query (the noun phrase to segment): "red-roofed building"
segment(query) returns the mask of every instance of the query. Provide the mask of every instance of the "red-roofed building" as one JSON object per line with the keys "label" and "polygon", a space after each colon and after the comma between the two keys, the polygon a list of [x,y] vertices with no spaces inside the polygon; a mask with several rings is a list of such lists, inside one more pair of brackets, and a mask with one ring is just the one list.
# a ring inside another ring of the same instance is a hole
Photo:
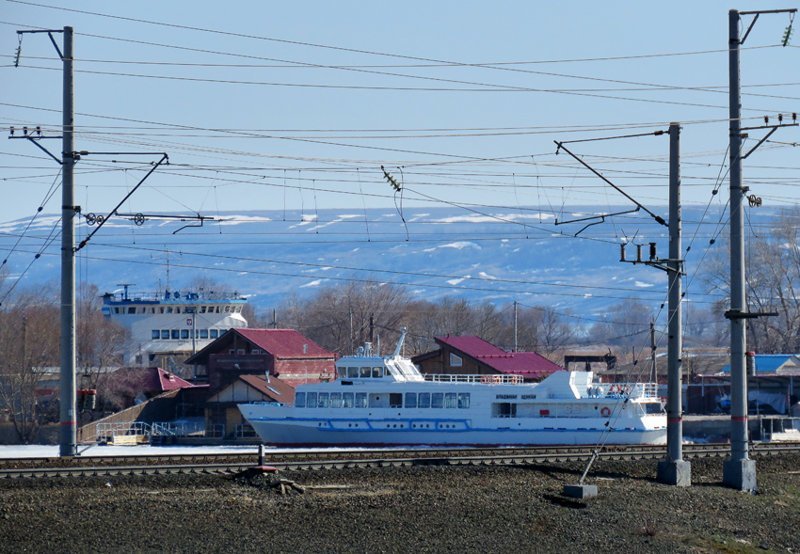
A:
{"label": "red-roofed building", "polygon": [[433,337],[440,349],[411,358],[423,374],[501,374],[522,376],[526,381],[539,381],[556,371],[563,370],[561,366],[534,352],[508,352],[476,336]]}
{"label": "red-roofed building", "polygon": [[121,368],[105,376],[97,386],[103,390],[104,396],[118,409],[126,408],[136,403],[142,402],[168,391],[198,388],[198,386],[158,367],[148,368]]}
{"label": "red-roofed building", "polygon": [[229,330],[189,359],[184,363],[197,366],[197,374],[207,376],[212,391],[215,392],[235,381],[242,375],[270,374],[293,386],[302,383],[333,379],[335,374],[335,354],[323,348],[297,331],[290,329],[261,329],[235,328]]}

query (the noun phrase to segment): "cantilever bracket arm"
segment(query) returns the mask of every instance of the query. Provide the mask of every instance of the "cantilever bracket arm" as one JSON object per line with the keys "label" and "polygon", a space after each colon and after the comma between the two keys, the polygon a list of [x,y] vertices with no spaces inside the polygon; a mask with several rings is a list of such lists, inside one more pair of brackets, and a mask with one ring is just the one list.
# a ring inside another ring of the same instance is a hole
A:
{"label": "cantilever bracket arm", "polygon": [[787,127],[798,126],[798,123],[793,123],[789,124],[783,124],[770,127],[770,131],[762,138],[760,139],[758,143],[751,148],[748,152],[741,157],[741,159],[745,159],[749,156],[759,147],[773,135],[779,128],[783,127]]}
{"label": "cantilever bracket arm", "polygon": [[203,227],[204,221],[206,219],[214,219],[205,217],[207,216],[202,216],[198,213],[197,215],[190,218],[181,219],[181,221],[194,220],[198,220],[200,224],[188,224],[181,227],[171,233],[174,235],[183,230],[187,228],[198,228]]}
{"label": "cantilever bracket arm", "polygon": [[580,158],[573,153],[565,146],[563,142],[555,141],[554,142],[557,146],[556,154],[561,150],[563,150],[581,164],[633,203],[640,209],[644,211],[654,219],[658,223],[668,228],[667,222],[662,217],[657,215],[648,209],[612,182],[599,172],[593,168]]}
{"label": "cantilever bracket arm", "polygon": [[595,219],[599,219],[599,221],[595,221],[586,225],[574,234],[576,237],[589,227],[603,223],[607,217],[636,213],[641,209],[637,206],[635,209],[611,213],[601,214],[565,221],[559,221],[556,219],[554,223],[556,226],[561,225],[586,221],[590,221]]}
{"label": "cantilever bracket arm", "polygon": [[61,139],[61,136],[56,136],[52,137],[48,136],[37,136],[35,137],[27,134],[20,136],[9,136],[8,139],[27,139],[46,154],[62,166],[63,162],[54,155],[48,150],[40,144],[39,144],[38,140],[45,139]]}
{"label": "cantilever bracket arm", "polygon": [[76,252],[86,246],[89,241],[102,227],[108,220],[112,216],[117,214],[118,210],[124,203],[158,167],[169,160],[167,153],[162,153],[161,159],[153,165],[153,166],[143,178],[134,186],[108,215],[103,220],[98,222],[98,226],[84,239],[79,244],[75,250]]}

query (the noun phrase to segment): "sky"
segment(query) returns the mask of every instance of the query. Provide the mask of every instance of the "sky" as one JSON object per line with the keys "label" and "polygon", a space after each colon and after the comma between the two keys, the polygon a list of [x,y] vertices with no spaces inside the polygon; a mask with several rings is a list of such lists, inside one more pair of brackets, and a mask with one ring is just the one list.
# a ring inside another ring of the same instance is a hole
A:
{"label": "sky", "polygon": [[[0,127],[42,126],[45,136],[59,136],[62,66],[46,34],[25,34],[19,44],[17,29],[74,27],[76,149],[89,151],[76,168],[76,201],[85,212],[107,213],[137,184],[160,156],[135,153],[167,152],[171,165],[159,167],[120,209],[133,213],[191,212],[209,215],[229,211],[393,206],[395,197],[381,166],[403,187],[407,206],[466,206],[494,211],[525,206],[558,215],[566,205],[596,206],[599,211],[627,200],[563,152],[556,156],[554,142],[633,134],[646,136],[570,144],[569,148],[647,207],[667,204],[668,137],[650,135],[680,121],[684,203],[725,203],[728,103],[728,2],[403,2],[238,2],[223,6],[205,1],[163,3],[0,1]],[[779,47],[789,14],[762,15],[743,47],[742,72],[744,125],[759,125],[765,117],[799,110],[798,46]],[[27,140],[6,140],[0,149],[0,222],[31,217],[39,206],[54,214],[60,208],[59,166]],[[778,131],[745,163],[745,180],[767,205],[792,207],[797,203],[797,127]],[[794,2],[739,2],[739,10],[794,7]],[[39,142],[53,153],[60,152],[60,139]],[[756,129],[744,147],[753,146],[763,132]],[[20,45],[19,67],[13,65]]]}

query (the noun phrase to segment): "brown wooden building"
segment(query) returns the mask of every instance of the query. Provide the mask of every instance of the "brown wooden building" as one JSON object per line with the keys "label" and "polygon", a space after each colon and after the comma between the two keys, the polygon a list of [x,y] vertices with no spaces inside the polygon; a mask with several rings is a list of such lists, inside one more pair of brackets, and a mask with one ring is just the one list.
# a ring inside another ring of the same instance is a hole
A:
{"label": "brown wooden building", "polygon": [[208,399],[205,405],[206,427],[210,429],[219,426],[224,430],[223,436],[231,439],[254,438],[255,434],[246,422],[238,408],[238,404],[250,402],[278,402],[291,405],[294,401],[294,388],[278,378],[270,378],[268,382],[265,375],[242,375]]}
{"label": "brown wooden building", "polygon": [[197,374],[206,376],[212,393],[234,382],[242,375],[268,374],[278,378],[292,386],[302,383],[333,379],[335,374],[335,354],[325,349],[295,330],[289,329],[255,329],[235,328],[230,330],[185,361],[189,365],[196,365],[198,369]]}

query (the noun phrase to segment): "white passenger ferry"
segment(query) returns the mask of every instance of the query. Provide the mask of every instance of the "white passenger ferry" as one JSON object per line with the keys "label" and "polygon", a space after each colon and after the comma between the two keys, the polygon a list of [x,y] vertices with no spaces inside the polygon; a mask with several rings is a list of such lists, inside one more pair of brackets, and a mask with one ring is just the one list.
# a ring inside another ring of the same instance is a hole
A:
{"label": "white passenger ferry", "polygon": [[238,404],[242,414],[265,443],[277,445],[529,445],[664,444],[666,440],[666,416],[654,383],[614,384],[593,383],[592,373],[586,371],[556,372],[537,384],[527,384],[515,376],[422,375],[410,360],[399,355],[404,334],[393,354],[386,357],[373,355],[369,342],[353,356],[344,357],[336,362],[338,378],[334,381],[297,386],[293,407],[277,403]]}

